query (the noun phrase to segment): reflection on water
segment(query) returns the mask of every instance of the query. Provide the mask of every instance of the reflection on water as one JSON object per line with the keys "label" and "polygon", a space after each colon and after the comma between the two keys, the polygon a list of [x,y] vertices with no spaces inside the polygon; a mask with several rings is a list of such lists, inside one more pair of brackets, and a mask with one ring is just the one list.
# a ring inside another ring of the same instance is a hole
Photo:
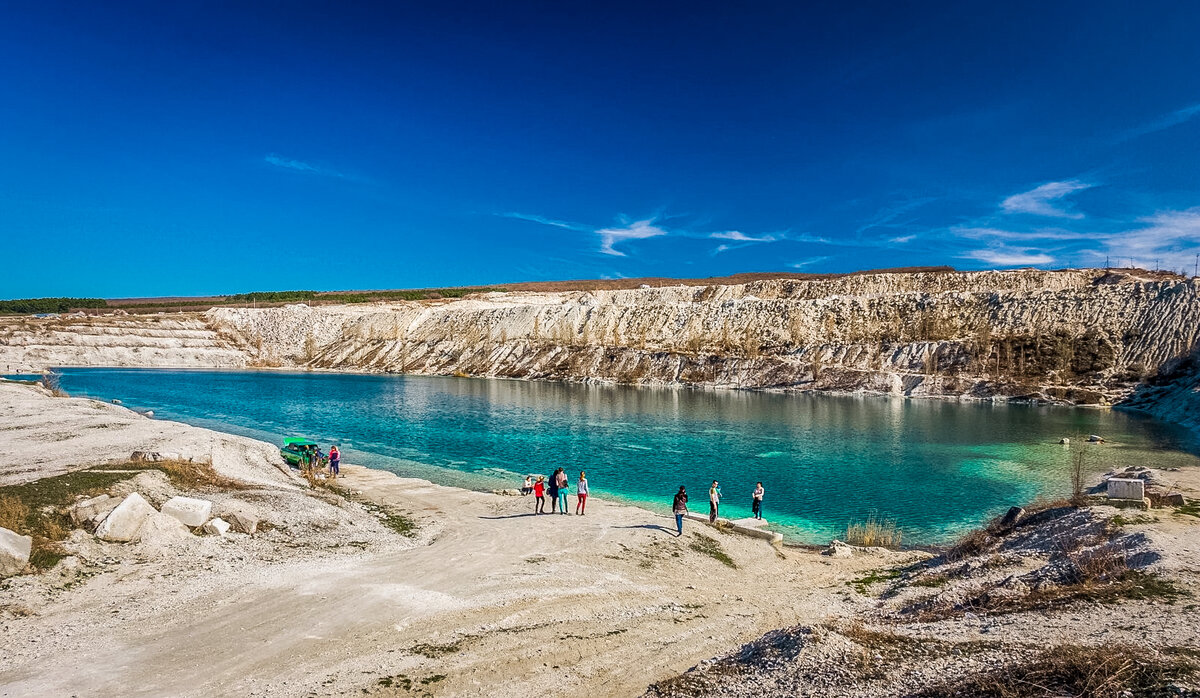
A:
{"label": "reflection on water", "polygon": [[[514,485],[524,473],[548,473],[560,465],[573,474],[586,469],[594,491],[666,510],[677,486],[687,484],[696,510],[705,510],[708,483],[721,480],[727,514],[747,516],[754,482],[764,481],[766,518],[800,539],[823,543],[843,530],[848,520],[875,511],[898,520],[910,543],[940,541],[1017,503],[1065,490],[1072,453],[1084,452],[1088,469],[1096,472],[1126,464],[1195,465],[1194,443],[1187,431],[1137,415],[1118,411],[889,398],[583,385],[496,380],[347,374],[90,369],[65,369],[62,384],[70,393],[124,401],[128,407],[154,410],[157,416],[276,441],[293,434],[342,444],[345,459],[451,485],[483,488]],[[1112,444],[1085,444],[1089,433],[1103,434]],[[1073,441],[1069,448],[1056,443],[1065,435]]]}

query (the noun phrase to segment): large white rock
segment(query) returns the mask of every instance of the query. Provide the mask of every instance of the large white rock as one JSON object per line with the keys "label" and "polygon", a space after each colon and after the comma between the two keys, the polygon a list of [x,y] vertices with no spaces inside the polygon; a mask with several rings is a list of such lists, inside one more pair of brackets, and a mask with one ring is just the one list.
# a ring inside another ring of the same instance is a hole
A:
{"label": "large white rock", "polygon": [[28,563],[32,546],[32,537],[24,536],[5,528],[0,528],[0,577],[8,577],[22,572]]}
{"label": "large white rock", "polygon": [[121,502],[105,493],[96,497],[78,501],[72,507],[69,513],[73,523],[78,526],[87,527],[90,531]]}
{"label": "large white rock", "polygon": [[151,550],[172,547],[181,542],[195,539],[187,526],[174,517],[160,512],[157,512],[147,519],[139,531],[137,540],[143,547]]}
{"label": "large white rock", "polygon": [[96,536],[101,539],[112,542],[127,542],[135,539],[144,523],[157,512],[139,493],[135,492],[130,494],[101,522],[96,531]]}
{"label": "large white rock", "polygon": [[209,520],[212,509],[212,503],[206,500],[177,496],[168,500],[162,507],[161,512],[173,517],[185,525],[194,528],[202,525]]}
{"label": "large white rock", "polygon": [[215,518],[205,524],[203,528],[204,532],[215,535],[224,536],[227,534],[230,529],[230,524],[220,518]]}

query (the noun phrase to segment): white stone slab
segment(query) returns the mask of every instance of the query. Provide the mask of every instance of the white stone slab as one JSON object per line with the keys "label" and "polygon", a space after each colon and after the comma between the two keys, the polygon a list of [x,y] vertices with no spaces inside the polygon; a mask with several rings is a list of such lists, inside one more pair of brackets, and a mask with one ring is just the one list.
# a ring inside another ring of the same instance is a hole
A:
{"label": "white stone slab", "polygon": [[1107,481],[1107,487],[1106,491],[1108,499],[1137,500],[1139,501],[1145,498],[1145,484],[1143,480],[1134,478],[1112,478]]}
{"label": "white stone slab", "polygon": [[171,516],[187,526],[193,528],[201,526],[210,519],[212,508],[212,503],[206,500],[177,496],[167,501],[162,508],[162,513]]}

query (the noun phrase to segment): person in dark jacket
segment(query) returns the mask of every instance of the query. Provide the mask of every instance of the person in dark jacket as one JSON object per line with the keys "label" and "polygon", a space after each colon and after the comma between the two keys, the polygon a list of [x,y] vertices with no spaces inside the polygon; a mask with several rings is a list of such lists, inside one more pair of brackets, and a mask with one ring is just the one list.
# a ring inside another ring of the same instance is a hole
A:
{"label": "person in dark jacket", "polygon": [[685,486],[680,486],[678,493],[674,497],[672,509],[675,516],[677,527],[677,537],[682,535],[682,523],[684,515],[688,513],[687,503],[688,499],[686,492]]}
{"label": "person in dark jacket", "polygon": [[559,481],[558,476],[563,468],[557,468],[552,475],[547,478],[548,493],[551,504],[551,513],[556,513],[556,509],[559,497]]}

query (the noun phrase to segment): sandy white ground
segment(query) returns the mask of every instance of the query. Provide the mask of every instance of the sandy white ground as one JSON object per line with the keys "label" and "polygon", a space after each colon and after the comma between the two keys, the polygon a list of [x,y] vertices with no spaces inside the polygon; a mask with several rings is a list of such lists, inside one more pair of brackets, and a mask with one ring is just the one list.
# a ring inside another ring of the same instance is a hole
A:
{"label": "sandy white ground", "polygon": [[[179,696],[240,695],[560,695],[637,695],[648,685],[778,627],[855,614],[871,602],[847,591],[846,582],[866,570],[912,557],[892,554],[835,560],[790,547],[780,554],[766,543],[690,524],[682,538],[675,538],[672,520],[638,508],[592,499],[586,516],[532,516],[533,499],[477,493],[348,465],[343,483],[355,496],[404,511],[421,525],[414,539],[386,530],[365,506],[326,493],[307,494],[277,468],[267,444],[178,424],[154,421],[111,405],[48,396],[28,387],[0,384],[0,483],[23,481],[148,449],[210,456],[220,472],[258,484],[257,490],[204,495],[216,500],[249,499],[276,528],[250,538],[177,540],[169,546],[103,543],[80,531],[69,544],[75,554],[50,572],[0,582],[0,695]],[[737,565],[735,570],[692,547],[699,532],[712,537]],[[156,482],[157,498],[168,496],[167,484]]]}

